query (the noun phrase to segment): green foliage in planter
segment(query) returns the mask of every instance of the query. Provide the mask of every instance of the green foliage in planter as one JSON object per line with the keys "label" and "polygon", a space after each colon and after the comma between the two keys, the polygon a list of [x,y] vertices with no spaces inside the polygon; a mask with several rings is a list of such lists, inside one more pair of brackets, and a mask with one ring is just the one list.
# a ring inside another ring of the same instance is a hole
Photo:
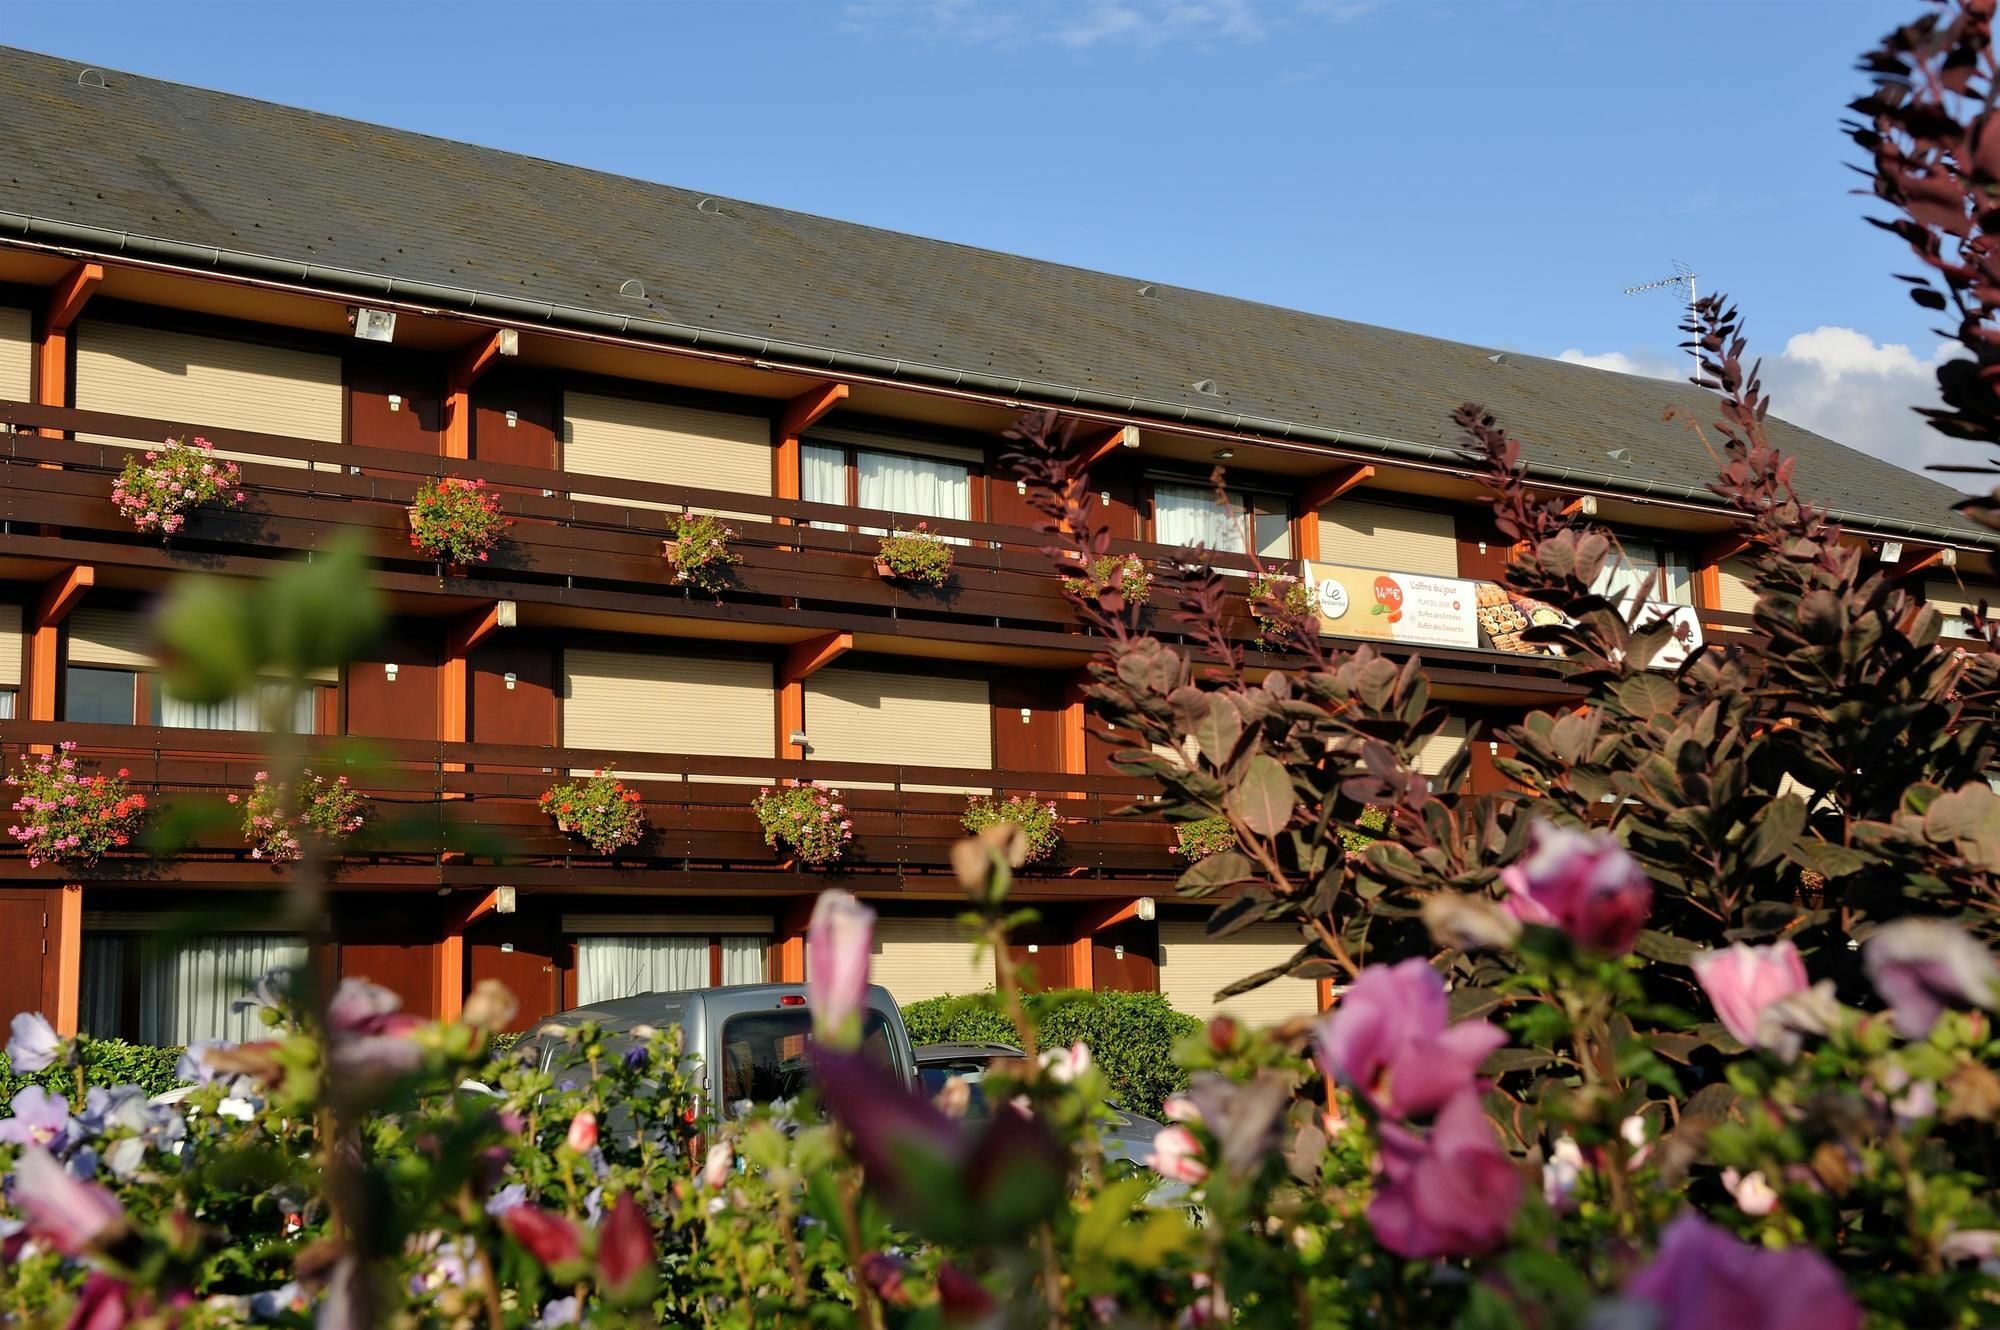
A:
{"label": "green foliage in planter", "polygon": [[1217,815],[1180,823],[1176,825],[1177,851],[1192,863],[1236,847],[1237,838],[1228,818]]}
{"label": "green foliage in planter", "polygon": [[64,740],[55,753],[29,757],[18,771],[7,776],[4,783],[20,792],[10,807],[19,818],[6,830],[23,844],[30,868],[47,863],[89,866],[105,855],[127,847],[137,834],[148,804],[145,796],[129,790],[126,768],[118,768],[115,775],[85,773],[74,755],[77,744]]}
{"label": "green foliage in planter", "polygon": [[137,530],[171,536],[183,527],[188,512],[207,503],[226,508],[240,505],[246,497],[238,488],[241,470],[234,461],[214,458],[212,444],[198,436],[192,442],[168,438],[160,448],[131,456],[112,486],[112,503],[132,521]]}
{"label": "green foliage in planter", "polygon": [[1259,628],[1254,641],[1260,649],[1277,650],[1292,644],[1301,624],[1316,616],[1317,601],[1311,587],[1293,574],[1271,573],[1252,578],[1246,590],[1249,611]]}
{"label": "green foliage in planter", "polygon": [[716,595],[727,586],[729,579],[728,568],[741,561],[729,546],[738,533],[713,514],[684,512],[676,520],[675,535],[668,545],[676,581]]}
{"label": "green foliage in planter", "polygon": [[1082,597],[1095,600],[1109,590],[1116,590],[1131,607],[1142,607],[1148,603],[1152,578],[1143,561],[1135,554],[1109,554],[1090,559],[1085,576],[1063,578],[1064,589]]}
{"label": "green foliage in planter", "polygon": [[[329,781],[307,769],[302,771],[303,790],[299,806],[287,818],[285,806],[287,794],[284,784],[272,780],[267,772],[256,773],[254,786],[245,804],[243,834],[252,848],[252,857],[277,865],[299,860],[303,854],[302,835],[310,834],[336,854],[340,843],[362,827],[366,819],[364,798],[351,787],[349,777],[342,775]],[[238,795],[230,794],[229,803],[238,803]]]}
{"label": "green foliage in planter", "polygon": [[942,587],[949,579],[954,560],[952,545],[942,537],[928,531],[925,524],[920,523],[914,531],[898,531],[881,538],[879,560],[896,579],[923,583]]}
{"label": "green foliage in planter", "polygon": [[[1029,994],[1024,1003],[1042,1049],[1084,1042],[1110,1083],[1111,1099],[1133,1112],[1156,1118],[1166,1096],[1186,1087],[1187,1073],[1173,1057],[1176,1043],[1203,1028],[1199,1019],[1175,1010],[1159,993],[1071,990]],[[991,993],[925,999],[900,1008],[914,1044],[957,1042],[1018,1044],[1018,1035]]]}
{"label": "green foliage in planter", "polygon": [[582,783],[572,781],[559,783],[546,791],[539,802],[543,812],[556,820],[560,829],[585,841],[600,853],[609,854],[639,841],[647,825],[639,794],[606,771],[599,771]]}
{"label": "green foliage in planter", "polygon": [[486,562],[511,520],[502,515],[498,497],[486,490],[484,480],[467,480],[456,477],[438,477],[426,481],[417,494],[409,510],[410,544],[433,559],[456,564]]}
{"label": "green foliage in planter", "polygon": [[978,795],[971,798],[961,822],[965,830],[975,834],[989,826],[1002,822],[1013,823],[1021,829],[1027,844],[1025,863],[1032,864],[1044,862],[1057,852],[1063,840],[1055,803],[1051,801],[1041,801],[1030,795],[1017,795],[1002,799],[987,795]]}
{"label": "green foliage in planter", "polygon": [[837,791],[810,781],[802,785],[762,789],[752,802],[752,810],[762,828],[766,843],[773,848],[787,847],[806,865],[822,868],[838,860],[851,840],[853,823]]}
{"label": "green foliage in planter", "polygon": [[1378,835],[1369,835],[1368,832],[1383,833],[1388,829],[1389,816],[1387,810],[1377,806],[1371,805],[1364,808],[1356,820],[1362,830],[1343,828],[1339,830],[1339,838],[1342,845],[1349,854],[1360,854],[1382,837]]}

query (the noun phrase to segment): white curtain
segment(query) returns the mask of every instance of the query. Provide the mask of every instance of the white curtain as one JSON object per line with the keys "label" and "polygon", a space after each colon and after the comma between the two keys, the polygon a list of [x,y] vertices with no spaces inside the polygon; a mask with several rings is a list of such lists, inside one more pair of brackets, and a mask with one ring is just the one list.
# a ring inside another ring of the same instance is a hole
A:
{"label": "white curtain", "polygon": [[[969,469],[965,464],[903,454],[862,450],[856,453],[858,506],[865,509],[886,510],[905,515],[963,520],[970,517],[970,490]],[[885,534],[878,529],[868,528],[869,534]]]}
{"label": "white curtain", "polygon": [[[846,450],[841,447],[807,443],[801,448],[801,497],[804,501],[848,506]],[[806,524],[823,529],[836,530],[846,529],[842,524],[815,520]]]}
{"label": "white curtain", "polygon": [[1157,543],[1173,546],[1202,545],[1217,553],[1240,554],[1245,551],[1245,516],[1233,501],[1227,505],[1218,504],[1214,490],[1206,487],[1161,484],[1154,487],[1155,532]]}
{"label": "white curtain", "polygon": [[720,940],[722,984],[727,985],[762,983],[766,981],[767,938],[751,936],[722,936]]}
{"label": "white curtain", "polygon": [[[284,685],[270,683],[241,696],[216,703],[194,703],[165,694],[161,701],[161,722],[164,727],[249,732],[264,730],[269,713],[283,705]],[[315,689],[307,686],[295,700],[288,732],[302,734],[313,733],[315,716]]]}
{"label": "white curtain", "polygon": [[[1623,560],[1607,564],[1592,583],[1592,590],[1617,602],[1630,602],[1650,580],[1649,596],[1675,604],[1691,604],[1691,581],[1686,563],[1677,552],[1668,551],[1664,554],[1655,546],[1642,542],[1623,542]],[[1663,583],[1653,578],[1662,566],[1663,558],[1666,575]]]}
{"label": "white curtain", "polygon": [[0,691],[0,720],[16,718],[16,692],[12,690]]}
{"label": "white curtain", "polygon": [[114,934],[87,934],[82,938],[79,1007],[79,1023],[84,1032],[100,1038],[124,1038],[128,1034],[123,1025],[127,938]]}
{"label": "white curtain", "polygon": [[265,1029],[254,1010],[231,1012],[231,1003],[242,997],[264,973],[276,967],[300,968],[308,961],[304,942],[292,936],[240,934],[181,940],[142,938],[140,942],[139,1042],[160,1046],[183,1045],[194,1041],[221,1039],[237,1041],[263,1037]]}
{"label": "white curtain", "polygon": [[647,993],[703,988],[710,985],[709,944],[707,936],[657,935],[589,936],[577,938],[578,1003],[582,1006]]}

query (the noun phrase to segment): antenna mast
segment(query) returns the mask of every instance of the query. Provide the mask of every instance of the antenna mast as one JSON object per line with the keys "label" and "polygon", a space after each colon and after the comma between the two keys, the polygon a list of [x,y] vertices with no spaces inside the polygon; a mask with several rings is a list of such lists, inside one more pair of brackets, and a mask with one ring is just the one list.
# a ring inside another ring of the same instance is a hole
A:
{"label": "antenna mast", "polygon": [[[1687,309],[1692,313],[1698,301],[1698,286],[1699,274],[1683,261],[1677,259],[1672,261],[1676,275],[1625,288],[1623,294],[1634,295],[1659,290],[1673,291],[1685,287]],[[1698,348],[1689,348],[1696,365],[1695,378],[1700,378],[1700,357]]]}

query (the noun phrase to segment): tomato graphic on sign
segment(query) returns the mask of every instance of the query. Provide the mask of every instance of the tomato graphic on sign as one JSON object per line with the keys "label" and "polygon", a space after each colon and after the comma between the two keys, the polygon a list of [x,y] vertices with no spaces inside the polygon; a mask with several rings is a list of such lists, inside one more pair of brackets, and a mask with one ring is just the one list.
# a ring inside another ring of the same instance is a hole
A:
{"label": "tomato graphic on sign", "polygon": [[1376,603],[1370,614],[1386,614],[1389,624],[1400,622],[1404,600],[1403,588],[1391,577],[1385,575],[1376,577],[1373,584],[1373,593]]}

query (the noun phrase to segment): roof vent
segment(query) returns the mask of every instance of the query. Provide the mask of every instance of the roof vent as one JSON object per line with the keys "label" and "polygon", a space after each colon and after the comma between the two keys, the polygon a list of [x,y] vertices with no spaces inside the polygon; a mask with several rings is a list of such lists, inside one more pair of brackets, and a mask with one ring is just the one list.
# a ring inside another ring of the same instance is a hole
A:
{"label": "roof vent", "polygon": [[719,216],[724,214],[723,206],[719,200],[713,197],[704,197],[696,204],[697,210],[706,214]]}
{"label": "roof vent", "polygon": [[98,68],[84,68],[77,77],[78,86],[96,89],[105,89],[107,84],[103,74]]}
{"label": "roof vent", "polygon": [[635,300],[644,300],[648,297],[644,283],[637,279],[628,279],[621,283],[618,293],[620,297]]}
{"label": "roof vent", "polygon": [[1611,461],[1624,465],[1629,465],[1632,460],[1632,451],[1628,448],[1620,447],[1607,450],[1606,455]]}
{"label": "roof vent", "polygon": [[1505,353],[1496,353],[1486,357],[1491,363],[1504,366],[1510,363]]}
{"label": "roof vent", "polygon": [[1137,289],[1137,294],[1142,297],[1149,298],[1158,296],[1158,287],[1154,284],[1148,283],[1140,285]]}
{"label": "roof vent", "polygon": [[1191,384],[1192,389],[1199,394],[1211,396],[1220,396],[1220,391],[1218,385],[1213,379],[1199,379]]}

